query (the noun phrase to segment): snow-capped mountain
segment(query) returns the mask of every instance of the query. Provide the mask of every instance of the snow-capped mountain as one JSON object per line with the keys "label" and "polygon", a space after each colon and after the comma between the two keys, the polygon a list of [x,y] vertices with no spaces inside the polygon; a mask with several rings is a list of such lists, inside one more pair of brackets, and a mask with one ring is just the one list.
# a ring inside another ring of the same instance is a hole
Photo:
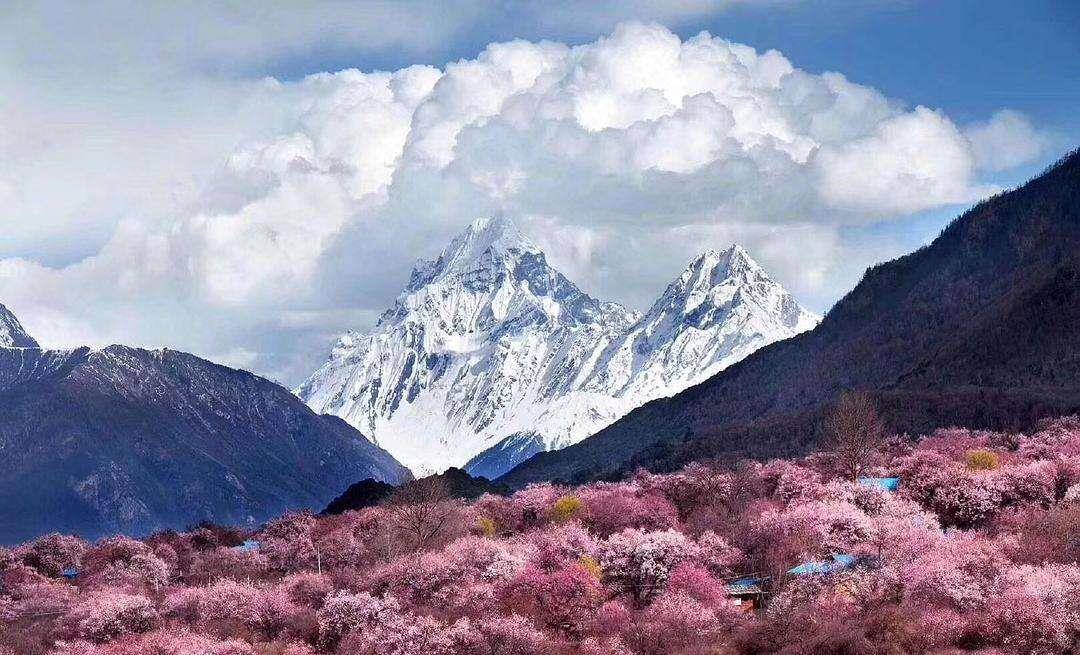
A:
{"label": "snow-capped mountain", "polygon": [[635,325],[605,350],[594,372],[583,387],[587,390],[627,399],[636,406],[655,398],[674,394],[711,376],[768,343],[794,335],[815,326],[819,317],[807,311],[757,264],[741,246],[733,245],[723,252],[708,250],[691,263]]}
{"label": "snow-capped mountain", "polygon": [[340,337],[327,361],[296,392],[317,412],[339,415],[419,474],[465,464],[470,472],[494,478],[536,452],[576,443],[646,401],[673,393],[702,380],[762,346],[812,327],[818,318],[804,310],[737,245],[721,253],[707,252],[692,263],[644,316],[586,294],[547,263],[544,254],[504,218],[476,220],[433,261],[420,261],[402,293],[369,334],[350,332]]}
{"label": "snow-capped mountain", "polygon": [[0,347],[15,348],[38,348],[38,342],[28,334],[14,314],[7,309],[3,304],[0,304]]}
{"label": "snow-capped mountain", "polygon": [[463,463],[510,434],[533,431],[551,402],[580,388],[601,351],[634,324],[637,316],[616,304],[601,302],[587,295],[547,263],[544,255],[505,219],[483,219],[472,224],[433,261],[418,263],[405,290],[378,322],[372,334],[347,333],[336,343],[328,361],[298,389],[298,395],[318,411],[340,416],[395,453],[395,458],[417,471],[435,471]]}

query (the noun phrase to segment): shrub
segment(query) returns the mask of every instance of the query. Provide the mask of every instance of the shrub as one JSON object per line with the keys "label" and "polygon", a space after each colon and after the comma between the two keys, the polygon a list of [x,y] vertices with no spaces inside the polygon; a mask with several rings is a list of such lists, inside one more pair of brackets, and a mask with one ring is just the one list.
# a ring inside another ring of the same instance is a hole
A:
{"label": "shrub", "polygon": [[307,513],[290,513],[283,516],[267,525],[259,536],[261,547],[259,551],[267,556],[271,565],[280,570],[293,571],[318,568],[321,554],[314,542],[312,534],[316,521],[314,517]]}
{"label": "shrub", "polygon": [[313,608],[321,607],[325,599],[333,590],[333,585],[329,577],[312,572],[302,572],[287,575],[282,583],[293,602]]}
{"label": "shrub", "polygon": [[711,655],[717,652],[717,644],[722,634],[722,625],[714,612],[688,596],[681,594],[666,594],[650,605],[634,623],[624,639],[633,646],[637,652],[660,655]]}
{"label": "shrub", "polygon": [[366,593],[352,594],[342,592],[330,596],[318,614],[320,638],[326,644],[335,644],[346,635],[356,630],[369,629],[378,624],[387,622],[400,613],[400,605],[395,601],[378,599]]}
{"label": "shrub", "polygon": [[584,508],[584,503],[578,497],[571,495],[567,495],[556,501],[550,512],[551,520],[557,523],[564,523],[578,516]]}
{"label": "shrub", "polygon": [[1074,648],[1074,641],[1080,624],[1080,568],[1073,565],[1051,565],[1014,567],[1005,574],[1005,590],[990,601],[985,623],[985,638],[1001,646],[1003,651],[1023,655],[1051,655],[1069,652]]}
{"label": "shrub", "polygon": [[151,628],[156,617],[156,613],[149,599],[143,596],[126,594],[103,590],[88,597],[72,608],[67,619],[78,637],[96,642],[104,642],[124,635],[145,632]]}
{"label": "shrub", "polygon": [[969,612],[984,609],[990,599],[1000,594],[1004,584],[1004,574],[1010,564],[998,544],[971,534],[959,534],[940,542],[935,548],[924,551],[920,557],[904,569],[905,602],[917,608],[944,607],[962,612]]}
{"label": "shrub", "polygon": [[456,626],[454,632],[455,647],[463,655],[546,655],[553,651],[551,637],[538,629],[525,618],[514,614],[507,616],[494,616],[485,618],[471,625],[467,624]]}
{"label": "shrub", "polygon": [[563,495],[563,490],[549,484],[533,484],[515,493],[509,500],[509,505],[504,512],[504,518],[492,517],[501,525],[515,531],[519,531],[538,526],[542,524],[546,518],[546,511]]}
{"label": "shrub", "polygon": [[997,470],[1001,465],[999,455],[993,451],[985,449],[976,449],[967,452],[965,460],[968,469],[974,471],[988,471]]}
{"label": "shrub", "polygon": [[254,605],[259,593],[252,585],[231,580],[221,580],[205,588],[199,600],[198,612],[201,625],[205,628],[223,636],[232,636],[243,627],[249,625]]}
{"label": "shrub", "polygon": [[599,484],[581,488],[578,494],[585,506],[582,516],[584,523],[599,536],[607,536],[625,529],[662,530],[675,527],[678,522],[678,512],[672,503],[662,494],[656,491],[645,492],[630,484]]}
{"label": "shrub", "polygon": [[602,570],[598,561],[594,558],[588,555],[582,555],[579,559],[579,563],[584,570],[585,570],[598,580],[601,578]]}
{"label": "shrub", "polygon": [[703,568],[687,563],[678,566],[670,576],[664,590],[664,594],[680,594],[691,598],[705,606],[715,609],[725,605],[727,599],[724,585]]}
{"label": "shrub", "polygon": [[476,523],[480,534],[487,537],[492,537],[496,535],[497,530],[497,526],[494,520],[481,516]]}
{"label": "shrub", "polygon": [[1008,531],[1016,534],[1018,543],[1012,558],[1019,563],[1037,563],[1050,562],[1071,563],[1080,562],[1080,504],[1066,501],[1047,510],[1037,509],[1020,509],[1002,518],[995,526],[999,530]]}
{"label": "shrub", "polygon": [[930,502],[931,507],[937,512],[944,524],[966,528],[981,525],[996,514],[1004,504],[1003,477],[994,473],[984,475],[964,475],[950,480],[936,490]]}
{"label": "shrub", "polygon": [[394,615],[380,619],[367,629],[351,632],[343,639],[339,652],[351,655],[454,655],[455,636],[446,624],[426,616],[406,615]]}
{"label": "shrub", "polygon": [[729,510],[735,495],[735,478],[730,472],[714,470],[700,463],[690,463],[680,472],[664,475],[655,475],[642,470],[635,472],[634,480],[644,493],[659,492],[676,507],[681,518],[685,519],[696,511],[722,509]]}
{"label": "shrub", "polygon": [[500,596],[514,612],[530,617],[539,623],[561,634],[580,637],[593,618],[604,596],[604,590],[595,575],[578,564],[574,564],[551,572],[528,566],[511,581],[500,586]]}
{"label": "shrub", "polygon": [[600,560],[605,580],[611,583],[618,590],[640,604],[645,604],[657,594],[666,582],[669,574],[681,563],[697,556],[698,552],[697,545],[675,530],[647,532],[627,528],[623,532],[612,535],[601,547]]}
{"label": "shrub", "polygon": [[595,537],[581,523],[573,522],[567,524],[554,526],[547,530],[531,532],[528,536],[528,544],[535,548],[528,558],[529,562],[547,570],[553,570],[579,560],[583,556],[594,556],[599,548]]}
{"label": "shrub", "polygon": [[188,575],[193,581],[208,582],[225,578],[237,580],[259,579],[264,577],[271,569],[269,559],[263,553],[242,551],[227,547],[216,547],[211,549],[193,552],[189,565]]}
{"label": "shrub", "polygon": [[88,548],[87,542],[71,535],[49,534],[15,550],[14,556],[24,563],[45,575],[56,577],[64,570],[70,567],[78,567],[82,557]]}
{"label": "shrub", "polygon": [[198,587],[179,587],[168,590],[162,608],[162,615],[169,619],[174,619],[189,624],[194,624],[200,617],[202,601],[205,589]]}
{"label": "shrub", "polygon": [[838,553],[849,553],[859,545],[873,539],[874,521],[852,504],[847,502],[808,501],[790,506],[782,511],[767,510],[757,519],[755,533],[758,540],[779,552],[785,552],[793,557],[818,559]]}
{"label": "shrub", "polygon": [[272,640],[278,637],[290,624],[292,617],[299,613],[300,609],[293,602],[285,590],[279,587],[275,587],[261,590],[252,601],[247,619],[248,625],[257,631],[268,640]]}

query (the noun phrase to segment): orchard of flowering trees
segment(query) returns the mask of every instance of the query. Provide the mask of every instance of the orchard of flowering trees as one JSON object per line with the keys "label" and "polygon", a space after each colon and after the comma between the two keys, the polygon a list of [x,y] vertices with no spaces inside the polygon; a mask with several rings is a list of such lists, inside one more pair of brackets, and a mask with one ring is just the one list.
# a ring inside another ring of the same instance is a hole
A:
{"label": "orchard of flowering trees", "polygon": [[[576,486],[534,485],[507,497],[488,495],[468,504],[423,487],[384,505],[334,516],[286,515],[253,533],[212,525],[135,540],[120,536],[93,543],[55,534],[0,552],[0,655],[725,655],[768,653],[807,654],[1066,654],[1080,648],[1080,419],[1068,418],[1046,423],[1033,434],[998,434],[949,428],[918,440],[894,438],[858,452],[858,475],[901,478],[896,493],[853,480],[852,458],[834,450],[791,461],[749,462],[727,468],[698,463],[672,474],[639,473],[627,481]],[[748,576],[764,579],[760,607],[753,609],[729,595],[732,580]],[[840,554],[851,564],[798,576],[789,571],[802,563],[835,561]]]}

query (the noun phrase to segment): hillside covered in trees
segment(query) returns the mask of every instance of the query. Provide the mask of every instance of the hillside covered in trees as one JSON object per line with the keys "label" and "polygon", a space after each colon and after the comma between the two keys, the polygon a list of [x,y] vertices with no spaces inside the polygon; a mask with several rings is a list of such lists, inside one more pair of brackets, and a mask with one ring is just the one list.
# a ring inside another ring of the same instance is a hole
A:
{"label": "hillside covered in trees", "polygon": [[254,532],[203,524],[184,532],[160,532],[140,541],[118,536],[93,543],[55,533],[0,553],[0,653],[7,655],[555,655],[917,654],[1048,655],[1075,652],[1080,622],[1080,418],[1045,421],[1029,434],[942,429],[920,440],[882,437],[872,406],[854,396],[825,426],[829,449],[800,459],[741,463],[730,467],[700,463],[661,475],[641,471],[625,481],[577,486],[531,485],[509,496],[485,495],[472,502],[453,498],[433,479],[424,490],[416,486],[380,505],[331,516],[287,514]]}
{"label": "hillside covered in trees", "polygon": [[950,424],[998,430],[1030,430],[1041,418],[1080,412],[1080,332],[1075,328],[1080,321],[1080,151],[1075,151],[1022,187],[979,203],[948,226],[930,245],[903,257],[868,269],[860,283],[834,306],[815,329],[764,348],[699,385],[674,396],[650,402],[594,436],[562,450],[538,454],[499,479],[515,487],[542,480],[583,481],[626,474],[638,466],[659,470],[706,457],[773,457],[806,454],[813,446],[822,413],[846,390],[870,391],[888,424],[896,432],[924,433]]}

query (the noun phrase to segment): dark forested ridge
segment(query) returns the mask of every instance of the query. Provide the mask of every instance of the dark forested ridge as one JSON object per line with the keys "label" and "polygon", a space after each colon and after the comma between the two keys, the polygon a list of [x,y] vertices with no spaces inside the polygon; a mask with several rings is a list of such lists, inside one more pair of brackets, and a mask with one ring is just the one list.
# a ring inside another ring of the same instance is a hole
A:
{"label": "dark forested ridge", "polygon": [[906,256],[868,269],[860,283],[836,304],[816,329],[763,349],[703,383],[673,397],[649,403],[589,439],[564,450],[538,454],[499,480],[513,486],[544,479],[580,480],[621,474],[638,465],[662,468],[700,457],[776,456],[805,452],[813,443],[821,411],[845,389],[871,390],[892,430],[918,432],[947,425],[1002,429],[1027,429],[1040,417],[1080,411],[1080,151],[1075,151],[1026,185],[978,204],[947,227],[932,244]]}
{"label": "dark forested ridge", "polygon": [[396,486],[374,479],[366,479],[351,485],[340,495],[328,504],[320,515],[337,515],[349,511],[377,506],[391,499],[396,493],[408,490],[410,486],[433,487],[442,497],[459,499],[473,500],[486,493],[499,494],[506,494],[509,490],[482,477],[474,477],[462,469],[452,467],[441,473],[435,474]]}
{"label": "dark forested ridge", "polygon": [[282,387],[250,373],[221,366],[185,353],[113,346],[100,350],[57,351],[34,348],[0,348],[0,544],[54,531],[75,532],[90,538],[117,532],[139,534],[166,527],[179,528],[204,519],[244,524],[262,521],[291,508],[320,508],[350,482],[371,476],[398,483],[411,477],[404,467],[339,418],[318,415]]}

